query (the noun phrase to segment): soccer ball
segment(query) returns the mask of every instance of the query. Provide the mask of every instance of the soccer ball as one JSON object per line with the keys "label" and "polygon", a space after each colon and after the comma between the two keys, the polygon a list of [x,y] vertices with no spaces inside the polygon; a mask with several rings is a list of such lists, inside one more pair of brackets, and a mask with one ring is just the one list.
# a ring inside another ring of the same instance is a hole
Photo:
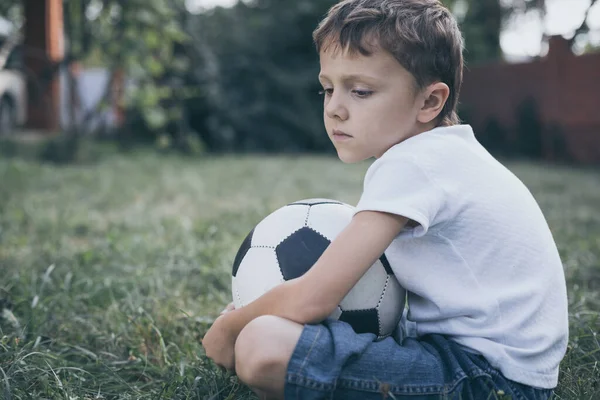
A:
{"label": "soccer ball", "polygon": [[[240,308],[250,303],[277,285],[303,275],[318,259],[331,242],[350,222],[355,209],[349,205],[338,201],[326,199],[308,199],[286,205],[273,212],[256,225],[243,242],[234,260],[232,275],[232,293],[235,307]],[[399,323],[405,304],[405,291],[398,282],[384,254],[367,271],[345,297],[330,317],[349,323],[357,333],[374,333],[380,338],[390,335]]]}

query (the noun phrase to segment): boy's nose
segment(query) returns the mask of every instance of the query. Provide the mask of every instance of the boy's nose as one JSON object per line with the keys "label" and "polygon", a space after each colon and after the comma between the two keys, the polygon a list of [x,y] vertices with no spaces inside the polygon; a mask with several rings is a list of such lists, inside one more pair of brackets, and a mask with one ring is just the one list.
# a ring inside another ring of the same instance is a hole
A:
{"label": "boy's nose", "polygon": [[328,102],[325,107],[325,112],[327,116],[332,119],[346,120],[348,117],[348,110],[334,94]]}

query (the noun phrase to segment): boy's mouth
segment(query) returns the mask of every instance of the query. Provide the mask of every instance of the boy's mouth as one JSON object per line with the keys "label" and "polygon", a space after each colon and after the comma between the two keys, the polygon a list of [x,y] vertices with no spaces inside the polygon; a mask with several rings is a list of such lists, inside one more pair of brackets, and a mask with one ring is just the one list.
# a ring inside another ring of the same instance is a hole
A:
{"label": "boy's mouth", "polygon": [[332,135],[334,138],[340,140],[352,138],[352,136],[342,131],[338,130],[333,130]]}

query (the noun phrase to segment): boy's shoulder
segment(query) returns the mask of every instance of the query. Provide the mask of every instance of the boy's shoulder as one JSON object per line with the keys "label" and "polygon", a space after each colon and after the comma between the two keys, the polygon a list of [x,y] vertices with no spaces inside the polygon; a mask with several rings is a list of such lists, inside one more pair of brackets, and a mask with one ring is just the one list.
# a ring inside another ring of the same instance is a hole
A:
{"label": "boy's shoulder", "polygon": [[468,125],[453,125],[455,126],[440,127],[421,133],[391,147],[375,163],[397,162],[402,163],[412,163],[426,169],[444,169],[463,164],[493,163],[495,160],[476,139],[472,128]]}
{"label": "boy's shoulder", "polygon": [[391,157],[403,154],[417,154],[414,150],[451,146],[469,146],[478,143],[476,139],[473,131],[470,125],[458,125],[438,127],[421,133],[407,139],[391,147],[383,156]]}
{"label": "boy's shoulder", "polygon": [[409,176],[415,179],[426,179],[445,187],[464,188],[473,191],[487,186],[488,182],[501,182],[506,185],[521,185],[520,180],[505,166],[485,149],[476,138],[472,128],[468,125],[456,125],[452,126],[436,128],[410,138],[392,147],[371,165],[369,175],[375,174],[379,171],[386,171],[389,176],[398,179]]}

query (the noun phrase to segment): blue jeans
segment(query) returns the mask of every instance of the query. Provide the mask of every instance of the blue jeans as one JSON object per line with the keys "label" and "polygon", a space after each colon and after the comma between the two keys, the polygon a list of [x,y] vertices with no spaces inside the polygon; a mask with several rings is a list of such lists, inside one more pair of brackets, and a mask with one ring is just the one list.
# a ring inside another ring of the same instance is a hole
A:
{"label": "blue jeans", "polygon": [[436,399],[484,400],[489,399],[534,400],[550,399],[553,390],[531,387],[506,379],[481,356],[467,351],[457,343],[441,335],[429,335],[418,338],[405,338],[400,345],[392,336],[376,342],[373,334],[356,334],[347,323],[327,319],[323,324],[305,326],[288,365],[285,388],[285,399],[313,400],[320,399],[358,400],[385,399],[431,400]]}

